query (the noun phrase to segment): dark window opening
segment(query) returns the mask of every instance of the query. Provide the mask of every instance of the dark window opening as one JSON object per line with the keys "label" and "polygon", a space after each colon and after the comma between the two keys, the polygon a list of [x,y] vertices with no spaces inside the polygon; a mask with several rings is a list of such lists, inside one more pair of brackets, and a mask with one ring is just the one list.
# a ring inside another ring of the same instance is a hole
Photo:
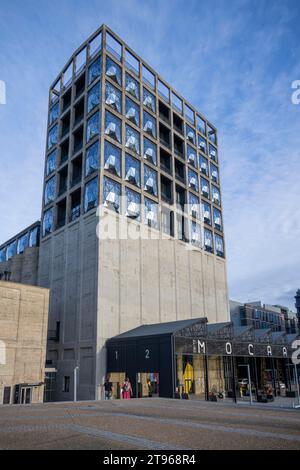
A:
{"label": "dark window opening", "polygon": [[73,152],[74,154],[81,150],[83,145],[83,126],[81,126],[73,135]]}
{"label": "dark window opening", "polygon": [[183,121],[177,114],[173,113],[173,125],[176,131],[177,131],[182,134],[183,134]]}
{"label": "dark window opening", "polygon": [[71,89],[70,89],[63,95],[62,102],[62,110],[63,112],[70,106],[71,102]]}
{"label": "dark window opening", "polygon": [[60,164],[64,163],[67,159],[68,161],[69,151],[69,138],[67,138],[61,145],[60,147],[61,149]]}
{"label": "dark window opening", "polygon": [[189,241],[188,232],[188,219],[182,215],[178,214],[177,217],[177,231],[178,239],[182,241],[187,242]]}
{"label": "dark window opening", "polygon": [[80,96],[83,92],[85,88],[85,74],[81,74],[83,75],[75,82],[75,88],[76,92],[75,93],[76,98]]}
{"label": "dark window opening", "polygon": [[65,225],[66,221],[66,199],[64,199],[58,203],[57,206],[57,228],[63,227]]}
{"label": "dark window opening", "polygon": [[181,187],[178,185],[176,185],[176,204],[179,205],[181,210],[184,211],[184,209],[186,202],[186,193],[185,189]]}
{"label": "dark window opening", "polygon": [[185,164],[176,159],[175,160],[175,175],[177,179],[183,182],[185,182]]}
{"label": "dark window opening", "polygon": [[161,196],[162,200],[170,204],[172,204],[172,181],[162,175],[161,176]]}
{"label": "dark window opening", "polygon": [[68,393],[70,390],[70,376],[64,376],[63,387],[63,392],[64,392]]}
{"label": "dark window opening", "polygon": [[168,107],[163,103],[160,100],[159,103],[159,117],[165,121],[169,123],[170,121],[170,111]]}
{"label": "dark window opening", "polygon": [[83,119],[84,115],[84,99],[82,99],[75,105],[74,110],[74,126],[75,126]]}
{"label": "dark window opening", "polygon": [[62,138],[67,134],[69,133],[70,127],[70,113],[67,113],[66,117],[65,115],[61,122],[61,130],[62,128],[61,134],[61,138]]}
{"label": "dark window opening", "polygon": [[81,199],[81,188],[77,189],[79,190],[74,191],[71,195],[71,200],[70,217],[70,221],[73,221],[80,217]]}
{"label": "dark window opening", "polygon": [[166,147],[170,148],[170,130],[165,126],[161,123],[159,123],[159,136],[161,143],[165,145]]}
{"label": "dark window opening", "polygon": [[172,173],[172,161],[171,154],[170,154],[164,150],[165,149],[160,148],[160,168],[168,173]]}
{"label": "dark window opening", "polygon": [[176,135],[174,133],[174,152],[179,156],[182,158],[184,158],[184,141]]}
{"label": "dark window opening", "polygon": [[58,196],[59,196],[65,192],[67,188],[67,187],[68,167],[66,165],[59,173],[59,191]]}
{"label": "dark window opening", "polygon": [[71,185],[72,187],[80,182],[81,182],[82,176],[82,155],[80,155],[80,156],[73,160],[72,163],[72,178]]}
{"label": "dark window opening", "polygon": [[174,235],[174,213],[164,206],[161,211],[161,223],[162,231],[167,234],[173,237]]}

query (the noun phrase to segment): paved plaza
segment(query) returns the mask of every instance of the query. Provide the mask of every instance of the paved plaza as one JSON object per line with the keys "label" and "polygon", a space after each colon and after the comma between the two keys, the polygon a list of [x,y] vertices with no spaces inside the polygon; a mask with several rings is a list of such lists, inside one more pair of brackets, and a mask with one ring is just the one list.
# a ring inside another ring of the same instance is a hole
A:
{"label": "paved plaza", "polygon": [[141,449],[164,450],[213,449],[300,449],[300,410],[254,407],[221,403],[149,398],[151,399],[116,400],[97,402],[55,403],[40,405],[0,406],[0,449],[99,449],[110,450]]}

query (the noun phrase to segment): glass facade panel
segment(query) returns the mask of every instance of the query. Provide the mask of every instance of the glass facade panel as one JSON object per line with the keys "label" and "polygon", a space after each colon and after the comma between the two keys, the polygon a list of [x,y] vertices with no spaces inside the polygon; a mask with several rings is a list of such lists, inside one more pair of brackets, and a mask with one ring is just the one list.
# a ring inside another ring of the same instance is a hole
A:
{"label": "glass facade panel", "polygon": [[202,213],[202,221],[207,224],[211,225],[211,207],[208,203],[204,202],[203,201],[201,205]]}
{"label": "glass facade panel", "polygon": [[211,159],[217,162],[218,161],[217,150],[213,145],[209,144],[209,154]]}
{"label": "glass facade panel", "polygon": [[200,225],[193,221],[191,223],[191,243],[196,246],[199,247],[201,247],[201,229]]}
{"label": "glass facade panel", "polygon": [[206,133],[206,124],[204,120],[199,116],[197,114],[196,118],[196,122],[197,130],[201,132],[201,133],[205,135]]}
{"label": "glass facade panel", "polygon": [[88,183],[87,183],[85,187],[84,202],[84,212],[87,212],[92,209],[96,207],[97,207],[98,201],[98,177],[96,177]]}
{"label": "glass facade panel", "polygon": [[194,144],[195,144],[195,133],[193,129],[188,125],[186,125],[186,138],[191,142]]}
{"label": "glass facade panel", "polygon": [[106,177],[104,177],[103,186],[103,194],[104,206],[118,212],[120,211],[120,200],[121,188],[120,184]]}
{"label": "glass facade panel", "polygon": [[220,231],[222,230],[222,218],[220,210],[219,210],[215,208],[213,210],[214,224],[215,228]]}
{"label": "glass facade panel", "polygon": [[155,96],[147,90],[144,87],[143,89],[143,102],[144,106],[148,107],[152,112],[156,112],[156,107]]}
{"label": "glass facade panel", "polygon": [[92,87],[88,93],[87,100],[87,111],[88,113],[97,106],[99,105],[100,101],[100,82],[98,83]]}
{"label": "glass facade panel", "polygon": [[44,213],[43,222],[43,236],[45,236],[53,232],[54,224],[54,210],[55,209],[51,208]]}
{"label": "glass facade panel", "polygon": [[122,46],[112,35],[107,32],[106,35],[106,47],[109,52],[115,56],[119,60],[121,60],[122,54]]}
{"label": "glass facade panel", "polygon": [[168,102],[170,101],[170,90],[164,83],[159,80],[158,81],[158,92],[160,96]]}
{"label": "glass facade panel", "polygon": [[86,176],[90,175],[91,174],[99,169],[99,142],[97,141],[91,146],[87,148],[86,154],[85,175]]}
{"label": "glass facade panel", "polygon": [[220,193],[219,189],[212,185],[212,199],[215,204],[221,205],[221,202]]}
{"label": "glass facade panel", "polygon": [[58,126],[57,124],[49,131],[48,138],[48,150],[53,147],[53,146],[57,144],[58,140]]}
{"label": "glass facade panel", "polygon": [[121,150],[117,147],[109,142],[105,141],[104,148],[104,169],[120,177],[121,177]]}
{"label": "glass facade panel", "polygon": [[125,105],[125,114],[126,118],[138,126],[140,125],[140,107],[132,100],[126,96]]}
{"label": "glass facade panel", "polygon": [[200,204],[199,197],[198,197],[192,193],[189,192],[189,212],[191,216],[195,218],[200,219]]}
{"label": "glass facade panel", "polygon": [[0,262],[5,262],[6,260],[6,248],[2,248],[0,251]]}
{"label": "glass facade panel", "polygon": [[195,117],[194,116],[194,111],[187,105],[185,105],[185,115],[186,119],[187,119],[192,123],[194,124]]}
{"label": "glass facade panel", "polygon": [[205,158],[201,153],[199,159],[200,163],[200,167],[201,173],[202,173],[207,176],[209,175],[209,169],[208,171],[209,165],[208,167],[208,162],[207,158]]}
{"label": "glass facade panel", "polygon": [[213,236],[211,231],[205,228],[203,233],[204,237],[204,247],[206,251],[213,252]]}
{"label": "glass facade panel", "polygon": [[126,187],[125,189],[126,209],[126,216],[133,219],[140,220],[141,201],[141,197],[140,194]]}
{"label": "glass facade panel", "polygon": [[15,239],[14,241],[10,243],[7,247],[6,254],[6,260],[8,260],[14,256],[16,254],[17,250],[17,242]]}
{"label": "glass facade panel", "polygon": [[111,59],[107,56],[106,59],[106,76],[110,78],[110,79],[114,81],[121,86],[122,84],[122,80],[121,67],[118,65]]}
{"label": "glass facade panel", "polygon": [[150,135],[155,138],[156,138],[157,134],[156,129],[156,119],[151,116],[150,114],[144,111],[143,114],[143,130]]}
{"label": "glass facade panel", "polygon": [[90,66],[88,70],[88,83],[89,85],[101,75],[101,71],[102,59],[100,55]]}
{"label": "glass facade panel", "polygon": [[198,183],[198,177],[197,173],[189,168],[188,171],[188,186],[198,192],[199,188]]}
{"label": "glass facade panel", "polygon": [[125,52],[125,64],[127,68],[131,70],[138,75],[139,75],[140,68],[139,61],[137,58],[126,49]]}
{"label": "glass facade panel", "polygon": [[139,82],[130,75],[131,74],[126,73],[125,78],[125,87],[126,91],[139,100],[140,98],[140,89]]}
{"label": "glass facade panel", "polygon": [[189,145],[187,145],[187,159],[188,163],[194,166],[195,167],[197,167],[197,153],[195,149]]}
{"label": "glass facade panel", "polygon": [[48,180],[45,186],[44,203],[46,205],[51,202],[55,199],[56,187],[56,181],[55,177],[53,177],[49,180]]}
{"label": "glass facade panel", "polygon": [[93,138],[95,136],[99,134],[99,111],[97,111],[92,117],[91,116],[87,122],[86,135],[86,140],[87,142]]}
{"label": "glass facade panel", "polygon": [[224,256],[224,242],[222,237],[216,234],[215,237],[215,249],[218,256]]}
{"label": "glass facade panel", "polygon": [[149,199],[145,197],[144,200],[145,219],[144,220],[145,224],[154,228],[159,228],[158,208],[158,204]]}
{"label": "glass facade panel", "polygon": [[129,126],[127,124],[125,127],[125,133],[126,141],[125,146],[129,149],[138,154],[140,154],[140,137],[139,133]]}
{"label": "glass facade panel", "polygon": [[157,172],[146,165],[144,165],[144,190],[153,195],[156,196],[158,195],[157,180]]}
{"label": "glass facade panel", "polygon": [[218,184],[219,182],[219,176],[218,169],[215,165],[211,164],[210,166],[211,180]]}
{"label": "glass facade panel", "polygon": [[141,170],[140,165],[140,161],[133,157],[127,154],[126,153],[125,162],[125,180],[139,187],[140,187],[140,174]]}
{"label": "glass facade panel", "polygon": [[120,143],[121,143],[121,120],[108,111],[106,111],[105,116],[105,134],[109,135],[112,138],[116,140]]}
{"label": "glass facade panel", "polygon": [[59,102],[58,102],[53,106],[52,107],[50,111],[49,122],[50,126],[58,117],[59,115]]}
{"label": "glass facade panel", "polygon": [[207,132],[209,140],[215,144],[217,144],[217,141],[216,130],[211,127],[212,126],[207,125]]}
{"label": "glass facade panel", "polygon": [[142,66],[142,73],[143,81],[149,85],[150,87],[154,89],[155,87],[155,78],[154,74],[147,68],[148,67]]}
{"label": "glass facade panel", "polygon": [[25,250],[29,245],[29,233],[27,233],[18,239],[17,246],[17,254],[20,254],[24,252]]}
{"label": "glass facade panel", "polygon": [[29,240],[29,247],[35,247],[39,245],[39,227],[35,227],[30,231]]}
{"label": "glass facade panel", "polygon": [[209,181],[202,177],[200,179],[201,193],[204,197],[209,198],[210,196],[210,194]]}
{"label": "glass facade panel", "polygon": [[57,151],[55,150],[49,154],[46,161],[46,176],[48,176],[56,170],[56,161]]}
{"label": "glass facade panel", "polygon": [[206,139],[203,137],[199,135],[198,136],[198,145],[199,149],[204,153],[207,153],[207,148]]}
{"label": "glass facade panel", "polygon": [[106,84],[105,103],[114,109],[118,112],[121,113],[121,108],[122,108],[121,104],[122,100],[122,95],[120,91],[118,90],[108,82],[106,82]]}
{"label": "glass facade panel", "polygon": [[182,101],[176,94],[172,93],[172,106],[178,111],[182,114],[183,108],[183,103]]}
{"label": "glass facade panel", "polygon": [[152,143],[150,140],[145,137],[144,138],[144,158],[148,161],[156,165],[157,163],[157,148],[156,144]]}

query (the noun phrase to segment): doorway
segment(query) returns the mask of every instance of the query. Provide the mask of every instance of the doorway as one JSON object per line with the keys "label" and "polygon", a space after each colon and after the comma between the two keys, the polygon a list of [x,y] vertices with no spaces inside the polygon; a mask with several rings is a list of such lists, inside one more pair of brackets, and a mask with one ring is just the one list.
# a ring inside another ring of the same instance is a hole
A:
{"label": "doorway", "polygon": [[30,404],[31,402],[32,395],[32,391],[31,387],[22,387],[21,390],[21,395],[20,404]]}
{"label": "doorway", "polygon": [[149,372],[142,372],[137,374],[138,396],[139,398],[152,397],[159,397],[159,373],[153,372],[155,373]]}

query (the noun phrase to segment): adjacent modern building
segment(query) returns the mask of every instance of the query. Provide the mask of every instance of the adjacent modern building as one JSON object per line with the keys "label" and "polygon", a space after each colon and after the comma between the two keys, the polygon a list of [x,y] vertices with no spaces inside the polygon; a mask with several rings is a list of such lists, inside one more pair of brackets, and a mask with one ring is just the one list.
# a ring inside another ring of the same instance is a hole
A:
{"label": "adjacent modern building", "polygon": [[[104,25],[77,49],[50,87],[48,122],[42,212],[42,221],[38,276],[38,285],[50,288],[49,333],[47,364],[57,369],[55,400],[71,399],[74,393],[73,370],[79,366],[78,399],[98,399],[106,370],[106,339],[146,323],[157,323],[204,317],[210,322],[226,322],[229,318],[224,237],[217,130],[214,126],[107,27]],[[117,233],[113,236],[108,228],[113,226]],[[97,215],[99,204],[103,211]]]}
{"label": "adjacent modern building", "polygon": [[43,402],[45,371],[49,293],[48,289],[30,286],[23,284],[6,281],[0,281],[0,404],[22,404]]}

